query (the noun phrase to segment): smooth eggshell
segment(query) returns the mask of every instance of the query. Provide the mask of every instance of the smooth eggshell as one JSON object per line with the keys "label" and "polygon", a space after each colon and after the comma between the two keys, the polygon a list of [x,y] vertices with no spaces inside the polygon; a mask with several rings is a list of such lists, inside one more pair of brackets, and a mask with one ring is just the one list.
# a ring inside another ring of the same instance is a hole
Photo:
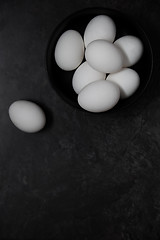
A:
{"label": "smooth eggshell", "polygon": [[86,110],[92,112],[103,112],[108,110],[114,107],[117,103],[120,97],[120,92],[119,87],[115,84],[111,82],[104,80],[100,80],[89,84],[85,87],[82,90],[79,94],[78,97],[78,102],[81,107]]}
{"label": "smooth eggshell", "polygon": [[83,59],[84,55],[84,44],[83,40],[81,36],[77,31],[73,30],[67,30],[69,31],[64,32],[59,39],[56,45],[55,52],[55,59],[57,64],[60,68],[64,70],[69,71],[73,70],[79,66]]}
{"label": "smooth eggshell", "polygon": [[11,120],[16,127],[25,132],[31,133],[39,131],[43,128],[46,122],[46,118],[44,113],[40,107],[36,104],[32,102],[24,100],[20,100],[11,104],[11,105],[9,108],[9,115]]}
{"label": "smooth eggshell", "polygon": [[103,15],[99,15],[95,17],[88,23],[88,24],[85,30],[84,37],[85,48],[91,42],[98,39],[102,39],[107,40],[111,42],[113,42],[115,38],[116,32],[116,27],[114,22],[109,16]]}
{"label": "smooth eggshell", "polygon": [[120,38],[115,41],[114,44],[119,47],[122,51],[124,55],[124,62],[123,66],[125,67],[129,67],[133,65],[138,62],[138,61],[141,57],[143,52],[143,45],[140,39],[134,36],[128,35]]}
{"label": "smooth eggshell", "polygon": [[107,80],[111,81],[111,82],[115,83],[119,86],[120,90],[120,97],[123,99],[129,97],[136,91],[139,86],[140,82],[140,80],[139,76],[136,71],[133,70],[128,68],[124,68],[119,72],[113,74],[109,74],[107,78]]}
{"label": "smooth eggshell", "polygon": [[99,72],[94,69],[86,62],[85,62],[79,66],[76,70],[73,76],[72,83],[73,88],[76,93],[78,94],[86,85],[90,83],[98,80],[105,79],[106,75],[107,74]]}
{"label": "smooth eggshell", "polygon": [[105,40],[96,40],[92,42],[87,46],[85,54],[86,59],[91,67],[93,67],[95,70],[106,73],[111,73],[119,71],[122,68],[123,64],[123,55],[120,49],[113,44]]}

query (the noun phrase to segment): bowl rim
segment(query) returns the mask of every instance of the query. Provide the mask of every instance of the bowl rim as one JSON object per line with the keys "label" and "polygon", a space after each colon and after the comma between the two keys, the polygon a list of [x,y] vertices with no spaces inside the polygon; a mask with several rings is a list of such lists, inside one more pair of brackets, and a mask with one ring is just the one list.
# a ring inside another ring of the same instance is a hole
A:
{"label": "bowl rim", "polygon": [[73,101],[63,95],[60,90],[56,87],[55,86],[53,87],[51,82],[49,70],[48,61],[50,51],[50,46],[52,42],[53,37],[60,27],[64,25],[65,22],[73,18],[78,15],[85,14],[94,13],[94,15],[96,11],[107,11],[112,13],[116,13],[120,16],[122,16],[127,19],[132,23],[133,23],[136,28],[142,33],[145,38],[146,41],[149,48],[151,65],[150,68],[150,72],[145,85],[138,95],[131,101],[125,104],[126,105],[121,105],[120,107],[116,105],[111,109],[109,111],[117,110],[126,108],[129,106],[134,104],[141,98],[145,91],[151,81],[151,79],[153,71],[153,52],[149,37],[144,30],[137,20],[133,19],[135,18],[126,13],[115,8],[99,7],[90,7],[86,8],[83,8],[70,14],[65,17],[53,28],[52,29],[49,35],[48,41],[47,41],[44,59],[44,65],[47,76],[51,86],[60,97],[65,102],[78,110],[88,112],[79,106],[78,105],[73,103]]}

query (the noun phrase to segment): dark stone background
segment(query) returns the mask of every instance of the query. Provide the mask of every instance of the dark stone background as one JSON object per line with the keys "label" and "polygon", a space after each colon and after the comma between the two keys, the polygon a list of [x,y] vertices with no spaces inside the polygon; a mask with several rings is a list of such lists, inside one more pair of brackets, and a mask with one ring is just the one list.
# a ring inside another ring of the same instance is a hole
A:
{"label": "dark stone background", "polygon": [[[39,239],[72,240],[160,240],[160,2],[152,0],[137,0],[131,1],[121,0],[27,0],[0,0],[0,239]],[[44,58],[48,40],[52,31],[60,21],[73,12],[88,7],[97,7],[97,6],[118,9],[133,16],[142,26],[150,38],[154,54],[154,67],[152,83],[141,98],[132,106],[123,110],[102,115],[91,115],[73,108],[62,100],[51,87],[44,66]],[[8,117],[8,106],[17,99],[29,99],[39,103],[44,109],[48,118],[47,127],[41,132],[34,134],[26,134],[15,128]]]}

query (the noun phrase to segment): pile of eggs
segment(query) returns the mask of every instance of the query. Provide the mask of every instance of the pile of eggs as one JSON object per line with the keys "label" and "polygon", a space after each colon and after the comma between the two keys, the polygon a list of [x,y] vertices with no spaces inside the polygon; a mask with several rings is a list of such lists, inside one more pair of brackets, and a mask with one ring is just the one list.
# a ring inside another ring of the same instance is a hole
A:
{"label": "pile of eggs", "polygon": [[78,95],[78,104],[84,109],[91,112],[104,112],[114,107],[120,99],[124,99],[130,97],[138,88],[140,84],[140,78],[137,72],[129,67],[137,63],[143,54],[143,45],[140,39],[135,36],[127,35],[115,40],[116,34],[116,26],[113,20],[109,16],[103,15],[98,15],[91,20],[86,27],[83,39],[80,33],[74,30],[68,30],[63,33],[58,40],[55,49],[55,61],[60,68],[66,71],[70,71],[75,70],[72,80],[72,85],[74,90]]}

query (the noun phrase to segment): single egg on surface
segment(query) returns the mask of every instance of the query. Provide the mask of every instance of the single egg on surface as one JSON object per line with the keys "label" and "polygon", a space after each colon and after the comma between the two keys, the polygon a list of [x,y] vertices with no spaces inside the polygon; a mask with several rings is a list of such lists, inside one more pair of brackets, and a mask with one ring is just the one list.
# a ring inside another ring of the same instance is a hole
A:
{"label": "single egg on surface", "polygon": [[46,118],[44,113],[42,109],[36,104],[32,102],[24,100],[18,100],[20,101],[16,101],[10,105],[9,110],[9,116],[13,124],[19,129],[25,132],[29,133],[33,133],[39,131],[44,127],[46,122]]}
{"label": "single egg on surface", "polygon": [[92,82],[82,89],[78,96],[78,102],[81,107],[86,110],[91,112],[95,112],[97,113],[106,111],[112,108],[116,105],[119,100],[120,96],[120,91],[118,85],[108,81],[104,80],[100,80],[98,81]]}
{"label": "single egg on surface", "polygon": [[109,16],[103,15],[99,15],[95,17],[88,23],[88,24],[85,30],[84,34],[84,38],[85,48],[91,42],[98,39],[102,39],[107,40],[111,42],[113,42],[115,38],[116,34],[116,27],[114,22]]}
{"label": "single egg on surface", "polygon": [[55,50],[55,59],[57,64],[60,68],[64,70],[69,71],[76,69],[81,63],[84,57],[84,43],[80,33],[74,30],[68,30],[61,35],[56,45]]}
{"label": "single egg on surface", "polygon": [[138,88],[140,84],[140,79],[138,73],[132,69],[128,68],[125,68],[120,71],[116,73],[108,75],[106,80],[108,80],[112,82],[117,84],[119,86],[120,90],[120,95],[121,99],[127,98],[131,96]]}
{"label": "single egg on surface", "polygon": [[143,53],[143,45],[140,39],[134,36],[128,35],[120,38],[115,41],[114,44],[121,49],[124,55],[124,62],[123,66],[125,67],[129,67],[133,65],[138,62],[141,57]]}
{"label": "single egg on surface", "polygon": [[91,67],[98,71],[106,73],[111,73],[119,71],[122,68],[123,64],[123,55],[121,51],[118,47],[111,43],[105,40],[95,40],[88,45],[85,52],[85,56],[87,61]]}
{"label": "single egg on surface", "polygon": [[74,91],[78,94],[86,85],[90,83],[98,80],[105,79],[106,75],[107,74],[97,71],[90,66],[87,62],[85,62],[79,66],[76,70],[73,76],[72,80],[72,84]]}

